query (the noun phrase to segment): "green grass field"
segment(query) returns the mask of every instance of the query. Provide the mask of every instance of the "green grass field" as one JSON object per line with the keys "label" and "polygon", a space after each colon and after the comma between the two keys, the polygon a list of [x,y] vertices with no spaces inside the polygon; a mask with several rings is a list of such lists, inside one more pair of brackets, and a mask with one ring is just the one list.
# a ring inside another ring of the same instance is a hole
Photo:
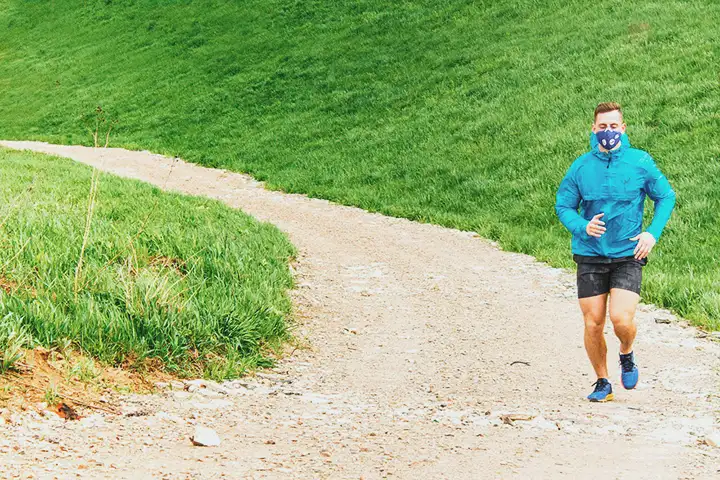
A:
{"label": "green grass field", "polygon": [[90,136],[82,119],[100,105],[117,123],[110,144],[176,155],[201,164],[249,172],[272,187],[321,197],[387,214],[469,230],[499,241],[503,248],[528,253],[557,266],[571,266],[568,235],[554,215],[555,187],[574,158],[587,149],[591,112],[598,101],[623,102],[632,143],[651,152],[678,192],[678,208],[645,273],[644,301],[670,307],[706,328],[720,329],[720,221],[717,212],[720,206],[720,89],[716,66],[720,52],[720,3],[712,1],[646,1],[598,4],[576,1],[359,1],[355,2],[254,0],[235,2],[229,0],[41,1],[0,0],[0,137],[89,144]]}
{"label": "green grass field", "polygon": [[[82,254],[93,170],[67,159],[0,149],[0,362],[0,373],[8,368],[23,349],[37,345],[64,350],[71,346],[110,364],[133,368],[158,367],[180,375],[200,375],[217,378],[236,377],[248,368],[269,365],[271,349],[288,339],[286,319],[291,308],[286,292],[293,282],[287,264],[295,249],[274,226],[258,222],[239,211],[212,200],[166,193],[149,185],[100,173],[86,246]],[[79,273],[76,268],[82,255],[83,262]]]}

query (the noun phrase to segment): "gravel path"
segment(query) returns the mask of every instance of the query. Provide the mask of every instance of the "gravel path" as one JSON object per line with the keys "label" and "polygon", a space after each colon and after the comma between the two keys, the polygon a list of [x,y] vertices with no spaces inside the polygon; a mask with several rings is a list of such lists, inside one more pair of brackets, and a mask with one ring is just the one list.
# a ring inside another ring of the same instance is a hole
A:
{"label": "gravel path", "polygon": [[[572,274],[540,264],[528,256],[504,252],[471,233],[382,216],[320,200],[270,191],[247,176],[177,161],[166,188],[215,198],[274,224],[287,233],[300,252],[297,265],[298,289],[293,292],[299,324],[297,333],[313,346],[286,359],[272,372],[220,385],[198,382],[150,396],[127,396],[121,408],[133,416],[91,415],[75,423],[25,411],[0,426],[0,477],[38,478],[326,478],[330,479],[641,478],[719,478],[720,449],[711,445],[718,438],[720,410],[720,344],[663,311],[641,305],[636,353],[641,370],[641,383],[636,391],[621,390],[617,365],[611,369],[617,401],[593,405],[584,400],[594,380],[582,346],[582,330]],[[0,142],[5,146],[60,155],[118,174],[163,186],[173,160],[146,152],[59,146],[30,142]],[[217,447],[195,447],[189,440],[197,424],[215,429],[223,442]],[[612,360],[618,347],[610,329],[608,341]],[[670,318],[670,324],[655,323],[656,317]]]}

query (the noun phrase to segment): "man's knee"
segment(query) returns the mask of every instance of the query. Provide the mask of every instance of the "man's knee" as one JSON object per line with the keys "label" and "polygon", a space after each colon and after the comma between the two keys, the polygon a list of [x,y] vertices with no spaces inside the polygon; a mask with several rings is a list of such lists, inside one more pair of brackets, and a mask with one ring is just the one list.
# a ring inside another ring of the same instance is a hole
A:
{"label": "man's knee", "polygon": [[585,327],[589,332],[594,333],[602,333],[604,328],[605,322],[605,316],[599,313],[593,312],[589,312],[584,314],[584,319]]}
{"label": "man's knee", "polygon": [[634,312],[626,311],[610,311],[610,318],[614,326],[615,330],[621,329],[632,328],[634,325]]}
{"label": "man's knee", "polygon": [[612,289],[609,306],[609,315],[612,322],[616,329],[631,328],[634,326],[634,321],[635,313],[639,296],[635,293],[630,291],[619,289]]}

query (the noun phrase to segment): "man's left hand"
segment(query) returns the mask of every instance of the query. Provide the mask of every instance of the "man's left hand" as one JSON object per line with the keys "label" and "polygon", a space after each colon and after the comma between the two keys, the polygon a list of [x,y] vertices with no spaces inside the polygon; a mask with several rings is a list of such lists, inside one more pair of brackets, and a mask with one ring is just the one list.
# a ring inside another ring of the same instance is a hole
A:
{"label": "man's left hand", "polygon": [[648,232],[644,232],[634,237],[630,238],[631,241],[637,241],[638,243],[635,248],[634,253],[635,259],[641,260],[647,257],[655,245],[656,244],[656,240],[654,236]]}

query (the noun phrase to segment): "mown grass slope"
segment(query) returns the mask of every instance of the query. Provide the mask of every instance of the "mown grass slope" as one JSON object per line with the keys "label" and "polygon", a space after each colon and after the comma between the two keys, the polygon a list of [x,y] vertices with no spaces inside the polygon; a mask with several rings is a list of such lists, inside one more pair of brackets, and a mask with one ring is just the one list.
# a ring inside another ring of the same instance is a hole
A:
{"label": "mown grass slope", "polygon": [[219,378],[238,376],[248,367],[268,365],[268,350],[288,338],[286,319],[291,306],[286,292],[293,282],[287,264],[294,251],[284,235],[271,225],[262,224],[239,211],[212,200],[167,193],[149,185],[104,174],[97,176],[93,211],[85,243],[92,169],[67,159],[0,149],[0,359],[5,370],[23,349],[37,345],[64,350],[72,346],[109,364],[138,368],[159,368],[182,375],[201,375]]}
{"label": "mown grass slope", "polygon": [[720,4],[712,1],[647,1],[588,5],[580,1],[370,1],[190,0],[171,2],[136,0],[131,2],[54,0],[44,1],[0,0],[0,136],[86,144],[91,140],[81,119],[100,104],[117,123],[111,144],[178,155],[195,162],[249,172],[276,187],[404,217],[471,230],[499,241],[507,249],[528,253],[555,265],[570,266],[569,237],[553,214],[554,189],[571,161],[587,148],[591,112],[598,101],[622,101],[633,144],[652,152],[680,195],[676,214],[646,270],[644,300],[667,306],[707,327],[720,328],[720,274],[718,270],[720,193],[715,180],[720,173],[720,92],[716,68],[720,47]]}

